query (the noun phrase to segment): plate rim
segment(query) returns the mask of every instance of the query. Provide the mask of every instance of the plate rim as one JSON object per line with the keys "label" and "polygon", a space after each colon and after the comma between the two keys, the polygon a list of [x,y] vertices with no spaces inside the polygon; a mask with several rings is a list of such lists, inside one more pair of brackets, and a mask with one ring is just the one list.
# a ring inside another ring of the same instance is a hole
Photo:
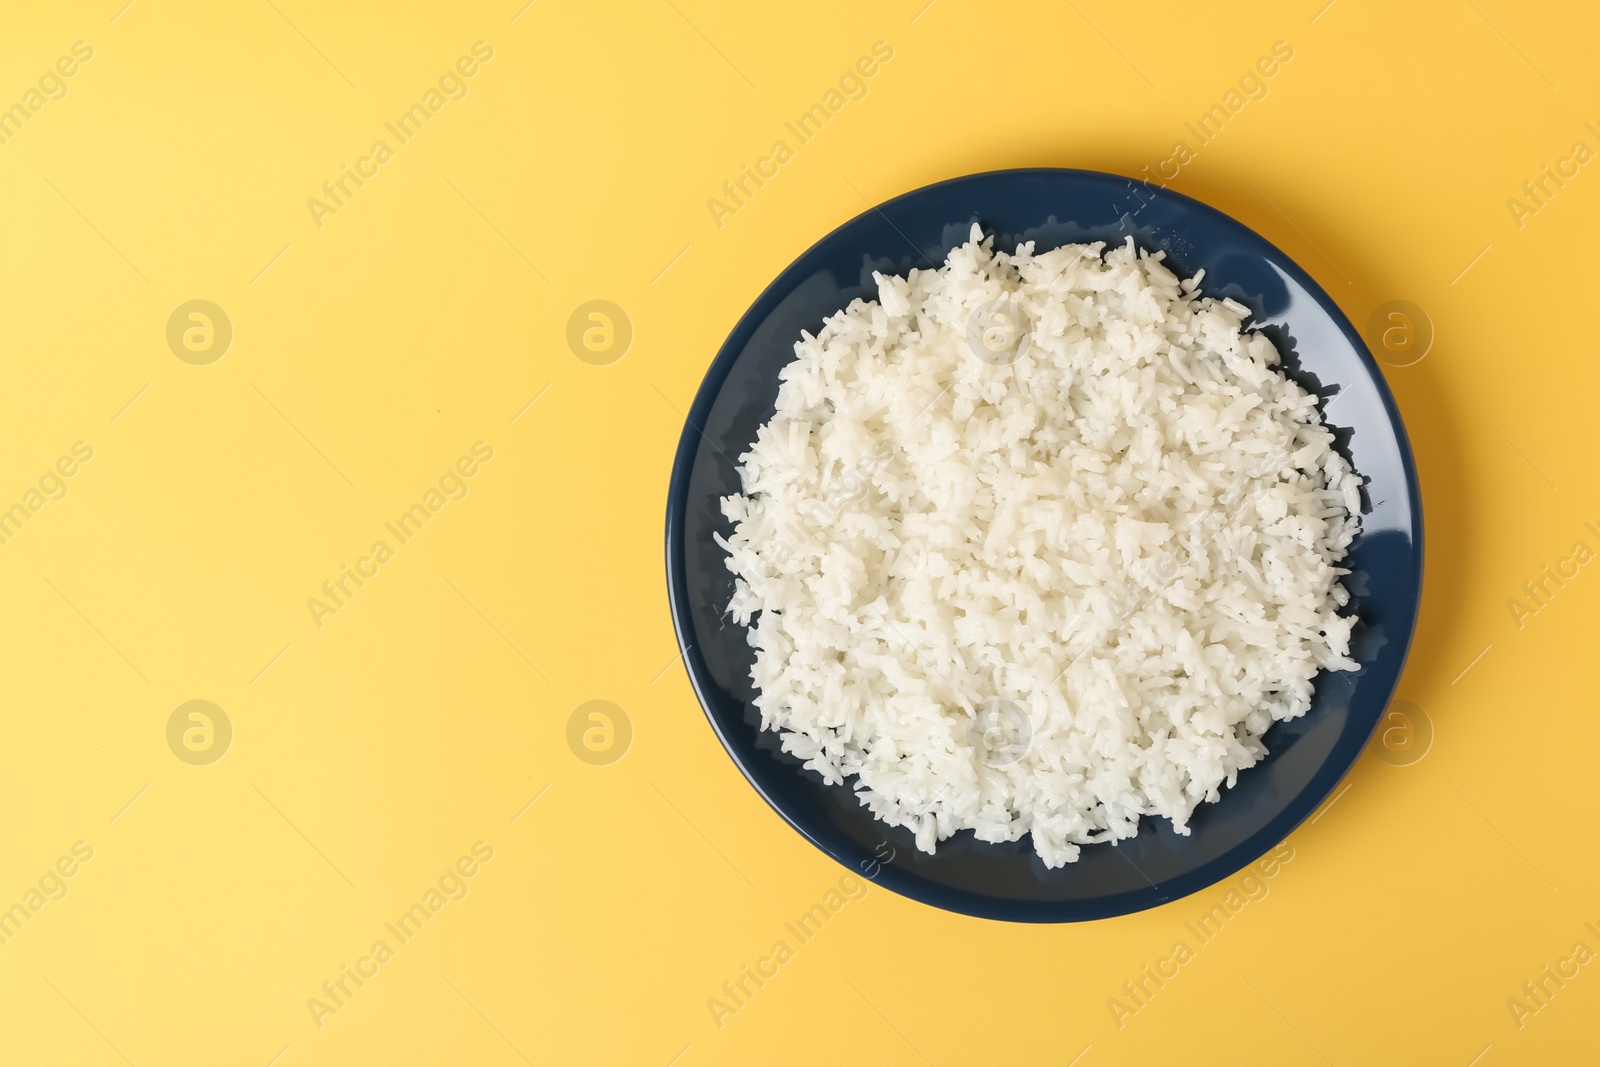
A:
{"label": "plate rim", "polygon": [[[784,267],[739,316],[708,365],[688,411],[674,454],[667,490],[665,553],[668,605],[680,658],[702,713],[727,756],[763,801],[802,838],[849,872],[920,904],[977,918],[1018,923],[1054,924],[1097,920],[1142,912],[1191,896],[1240,872],[1278,845],[1313,815],[1356,765],[1400,688],[1419,622],[1425,582],[1425,528],[1419,477],[1407,429],[1381,368],[1354,324],[1330,294],[1292,257],[1253,228],[1216,207],[1165,186],[1111,172],[1079,168],[1027,167],[972,172],[916,187],[854,214],[808,245]],[[829,843],[816,836],[772,798],[715,717],[705,687],[709,669],[693,640],[693,624],[683,554],[689,483],[701,428],[752,334],[792,288],[807,260],[845,231],[895,205],[948,187],[997,179],[1032,178],[1122,182],[1144,188],[1152,197],[1172,198],[1263,245],[1322,308],[1355,351],[1373,383],[1395,436],[1413,525],[1409,556],[1417,577],[1393,682],[1362,739],[1343,760],[1343,737],[1307,782],[1263,827],[1200,866],[1147,887],[1084,902],[1008,900],[920,880],[899,868],[880,863],[877,875],[860,874]]]}

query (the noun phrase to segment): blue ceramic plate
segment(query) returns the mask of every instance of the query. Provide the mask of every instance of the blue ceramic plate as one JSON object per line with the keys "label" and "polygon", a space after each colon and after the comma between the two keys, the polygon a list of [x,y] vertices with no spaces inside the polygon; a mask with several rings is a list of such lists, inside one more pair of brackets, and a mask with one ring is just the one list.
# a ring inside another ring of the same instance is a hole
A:
{"label": "blue ceramic plate", "polygon": [[[984,173],[943,182],[901,196],[844,223],[783,271],[739,321],[706,373],[678,447],[668,493],[666,552],[671,612],[690,679],[714,731],[750,783],[791,826],[849,870],[894,891],[937,907],[981,917],[1032,923],[1090,920],[1143,910],[1191,894],[1236,872],[1280,842],[1325,799],[1366,746],[1397,684],[1417,618],[1422,572],[1422,525],[1416,471],[1400,417],[1372,356],[1332,299],[1283,252],[1237,221],[1182,195],[1112,175],[1086,171],[1037,169]],[[779,748],[777,734],[759,732],[749,672],[754,656],[743,629],[724,616],[734,583],[712,534],[729,532],[717,500],[741,488],[734,465],[774,410],[779,370],[793,358],[793,341],[856,298],[877,296],[871,273],[937,267],[977,221],[1006,251],[1029,239],[1040,252],[1066,243],[1134,239],[1141,248],[1163,251],[1180,278],[1204,269],[1203,293],[1244,303],[1284,356],[1286,370],[1317,396],[1346,456],[1365,480],[1362,525],[1347,562],[1351,609],[1359,617],[1350,652],[1361,670],[1320,675],[1310,713],[1266,732],[1269,756],[1194,815],[1189,836],[1176,835],[1165,820],[1146,819],[1136,839],[1084,847],[1079,862],[1051,871],[1036,857],[1029,837],[1007,844],[980,843],[967,830],[940,844],[934,857],[916,850],[911,833],[875,821],[846,785],[830,786]]]}

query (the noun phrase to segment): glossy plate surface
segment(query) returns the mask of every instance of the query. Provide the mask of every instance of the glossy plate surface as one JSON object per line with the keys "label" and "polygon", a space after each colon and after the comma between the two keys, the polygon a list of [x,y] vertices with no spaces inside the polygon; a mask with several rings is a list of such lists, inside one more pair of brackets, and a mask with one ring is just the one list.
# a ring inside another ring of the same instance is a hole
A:
{"label": "glossy plate surface", "polygon": [[[1096,919],[1142,910],[1188,895],[1229,876],[1271,849],[1317,808],[1362,752],[1395,689],[1417,618],[1422,572],[1422,523],[1415,466],[1394,401],[1362,339],[1326,293],[1284,253],[1242,224],[1191,198],[1116,176],[1088,171],[1038,169],[980,173],[916,190],[853,218],[813,246],[779,276],[739,321],[707,372],[679,444],[669,486],[666,539],[670,607],[689,677],[714,731],[752,785],[798,832],[850,870],[902,895],[951,911],[1010,921],[1054,922]],[[1286,371],[1318,395],[1341,448],[1365,481],[1361,531],[1345,564],[1357,625],[1350,652],[1360,671],[1319,675],[1313,707],[1303,718],[1273,725],[1264,738],[1270,755],[1193,816],[1190,836],[1177,836],[1165,820],[1146,819],[1132,841],[1085,847],[1079,862],[1050,872],[1035,855],[1029,838],[1002,845],[977,842],[967,830],[940,844],[934,857],[915,850],[910,832],[875,821],[847,785],[831,787],[780,749],[777,734],[759,732],[749,672],[754,657],[744,630],[723,616],[734,583],[712,534],[729,530],[717,500],[740,489],[735,464],[774,409],[780,368],[793,359],[793,341],[854,298],[875,299],[872,271],[898,274],[939,265],[976,220],[1007,251],[1030,239],[1038,252],[1071,242],[1135,240],[1139,247],[1167,252],[1167,264],[1183,278],[1205,269],[1202,292],[1245,304],[1282,353]]]}

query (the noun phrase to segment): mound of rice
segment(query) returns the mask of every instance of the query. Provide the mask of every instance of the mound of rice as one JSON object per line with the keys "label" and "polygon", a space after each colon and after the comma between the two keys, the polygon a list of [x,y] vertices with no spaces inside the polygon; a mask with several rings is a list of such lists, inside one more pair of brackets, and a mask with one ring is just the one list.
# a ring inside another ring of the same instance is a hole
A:
{"label": "mound of rice", "polygon": [[1308,710],[1318,670],[1353,670],[1340,563],[1358,527],[1359,482],[1321,422],[1315,398],[1286,377],[1270,339],[1241,329],[1248,309],[1200,295],[1201,275],[1184,281],[1135,246],[1071,245],[1035,256],[1031,243],[997,254],[976,226],[940,269],[877,279],[878,300],[856,301],[797,342],[771,417],[741,461],[742,493],[721,501],[733,533],[719,539],[736,580],[729,614],[749,631],[762,725],[831,784],[855,775],[857,795],[879,820],[913,830],[922,850],[968,827],[983,841],[1013,841],[1026,833],[1048,867],[1074,862],[1081,844],[1134,837],[1141,815],[1165,817],[1182,834],[1194,810],[1264,755],[1263,732]]}

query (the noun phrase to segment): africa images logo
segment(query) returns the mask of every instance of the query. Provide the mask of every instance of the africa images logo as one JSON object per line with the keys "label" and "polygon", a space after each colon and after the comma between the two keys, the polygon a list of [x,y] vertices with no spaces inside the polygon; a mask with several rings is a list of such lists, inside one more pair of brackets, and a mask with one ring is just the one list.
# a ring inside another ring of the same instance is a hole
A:
{"label": "africa images logo", "polygon": [[471,91],[467,81],[479,73],[481,66],[494,58],[495,48],[480,39],[471,46],[471,55],[463,55],[422,94],[421,100],[410,105],[394,121],[383,124],[396,143],[381,138],[373,142],[367,154],[356,159],[354,166],[341,163],[339,175],[322,183],[322,197],[313,196],[307,199],[306,205],[317,230],[324,227],[326,217],[338,214],[369,181],[377,177],[382,166],[396,157],[397,146],[403,146],[420,134],[425,125],[451,102],[464,100]]}

